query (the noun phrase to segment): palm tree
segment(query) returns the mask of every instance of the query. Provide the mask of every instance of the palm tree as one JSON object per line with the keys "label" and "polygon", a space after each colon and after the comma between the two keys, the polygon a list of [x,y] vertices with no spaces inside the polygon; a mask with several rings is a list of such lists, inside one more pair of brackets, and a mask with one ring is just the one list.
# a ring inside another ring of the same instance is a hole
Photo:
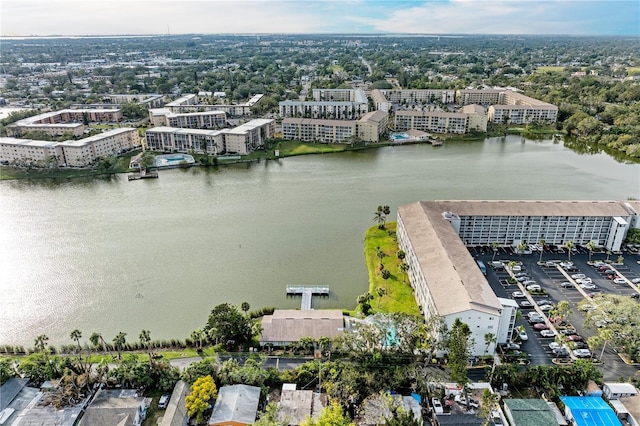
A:
{"label": "palm tree", "polygon": [[492,262],[493,260],[494,262],[497,252],[497,248],[499,247],[499,243],[497,242],[492,242],[491,245],[493,252]]}
{"label": "palm tree", "polygon": [[94,332],[92,334],[89,339],[91,343],[95,348],[97,351],[102,343],[102,345],[104,350],[108,349],[107,348],[106,343],[100,333]]}
{"label": "palm tree", "polygon": [[591,261],[592,254],[594,249],[596,248],[596,244],[592,241],[589,241],[586,245],[587,250],[588,248],[589,254],[589,261]]}
{"label": "palm tree", "polygon": [[34,343],[35,349],[38,352],[44,352],[46,355],[46,350],[48,343],[49,337],[44,334],[38,336],[34,339]]}
{"label": "palm tree", "polygon": [[385,253],[379,248],[381,247],[377,247],[376,256],[379,258],[380,262],[380,270],[383,270],[384,268],[384,264],[383,266],[382,259],[385,257]]}
{"label": "palm tree", "polygon": [[142,344],[148,347],[147,348],[151,360],[151,351],[150,344],[151,340],[150,335],[150,331],[148,330],[143,329],[140,334],[139,337],[141,344]]}
{"label": "palm tree", "polygon": [[539,239],[538,244],[539,242],[540,248],[540,253],[539,262],[543,261],[542,260],[542,256],[544,252],[544,248],[546,241],[543,239]]}
{"label": "palm tree", "polygon": [[407,273],[410,268],[408,264],[405,262],[404,262],[400,264],[399,268],[403,273],[403,283],[407,282],[406,281],[405,279]]}
{"label": "palm tree", "polygon": [[382,298],[385,293],[386,292],[384,288],[380,287],[378,287],[377,286],[376,291],[379,297],[378,306],[379,309],[380,305]]}
{"label": "palm tree", "polygon": [[377,210],[374,214],[374,222],[377,222],[378,224],[379,229],[384,229],[385,217],[381,210]]}
{"label": "palm tree", "polygon": [[520,256],[521,256],[523,251],[527,248],[527,244],[523,242],[520,242],[517,246],[516,248]]}
{"label": "palm tree", "polygon": [[250,309],[250,305],[249,303],[245,301],[246,302],[242,302],[241,306],[241,310],[246,314],[249,310]]}
{"label": "palm tree", "polygon": [[79,342],[82,336],[82,334],[80,330],[78,329],[74,329],[70,334],[70,338],[75,341],[78,346],[78,350],[79,352],[81,351],[81,347]]}
{"label": "palm tree", "polygon": [[484,335],[485,349],[485,356],[488,352],[488,350],[491,345],[497,341],[497,336],[492,333],[487,333]]}
{"label": "palm tree", "polygon": [[568,255],[568,259],[570,262],[571,258],[571,252],[574,247],[575,249],[575,243],[573,240],[569,240],[565,245],[566,249],[567,247]]}
{"label": "palm tree", "polygon": [[123,348],[126,343],[126,333],[122,332],[119,332],[114,338],[113,340],[114,346],[118,354],[118,359],[122,358],[121,357],[121,352]]}

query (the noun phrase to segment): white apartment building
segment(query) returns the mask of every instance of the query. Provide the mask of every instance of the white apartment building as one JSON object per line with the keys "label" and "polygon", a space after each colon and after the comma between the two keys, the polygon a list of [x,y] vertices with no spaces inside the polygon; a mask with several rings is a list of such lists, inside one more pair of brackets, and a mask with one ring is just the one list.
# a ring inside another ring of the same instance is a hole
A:
{"label": "white apartment building", "polygon": [[360,118],[356,123],[358,139],[368,142],[378,142],[380,138],[388,133],[388,113],[381,111],[371,111]]}
{"label": "white apartment building", "polygon": [[255,119],[232,129],[213,130],[176,128],[172,127],[157,127],[146,130],[146,143],[149,150],[165,152],[187,152],[191,151],[206,152],[216,155],[221,154],[238,154],[245,155],[264,146],[264,141],[275,136],[275,121],[270,119]]}
{"label": "white apartment building", "polygon": [[[197,95],[193,94],[189,94],[165,105],[164,109],[176,114],[183,113],[213,111],[221,111],[231,116],[244,116],[251,115],[253,109],[259,102],[263,98],[264,94],[257,94],[255,95],[245,103],[239,104],[227,104],[209,105],[200,103]],[[150,117],[153,119],[152,111],[150,109]]]}
{"label": "white apartment building", "polygon": [[204,112],[185,113],[177,114],[171,113],[164,115],[165,121],[164,125],[170,127],[190,128],[199,129],[214,129],[224,127],[227,121],[226,113],[222,111],[206,111]]}
{"label": "white apartment building", "polygon": [[367,103],[367,97],[365,93],[362,89],[313,89],[312,94],[314,101],[319,102],[326,101],[337,102],[341,101],[344,102]]}
{"label": "white apartment building", "polygon": [[470,326],[475,342],[474,355],[484,354],[484,333],[496,334],[498,343],[506,342],[511,336],[516,308],[512,301],[497,298],[464,245],[487,245],[493,242],[508,245],[524,242],[536,242],[542,239],[551,244],[564,245],[570,240],[583,245],[591,241],[612,251],[618,250],[629,228],[640,224],[640,202],[596,201],[436,201],[414,203],[398,207],[397,233],[399,246],[406,254],[406,261],[409,265],[409,276],[417,302],[427,321],[434,315],[441,316],[449,327],[457,317]]}
{"label": "white apartment building", "polygon": [[440,102],[446,104],[450,104],[455,102],[455,90],[439,89],[378,89],[388,102],[403,104],[429,103]]}
{"label": "white apartment building", "polygon": [[463,105],[476,104],[488,106],[488,105],[499,104],[503,102],[501,96],[504,90],[494,89],[462,89],[456,91],[456,103]]}
{"label": "white apartment building", "polygon": [[137,129],[131,128],[117,128],[80,140],[70,140],[61,143],[10,138],[0,138],[0,158],[4,160],[13,161],[17,160],[30,162],[45,161],[51,157],[56,157],[60,166],[81,167],[89,165],[99,157],[104,157],[110,155],[116,155],[120,153],[140,146]]}
{"label": "white apartment building", "polygon": [[297,140],[310,142],[331,143],[345,143],[357,134],[356,124],[356,120],[331,120],[303,118],[285,118],[282,122],[282,131],[283,139],[290,140]]}
{"label": "white apartment building", "polygon": [[368,102],[332,101],[300,101],[288,100],[279,102],[279,110],[280,116],[284,118],[293,117],[302,118],[325,119],[352,120],[357,119],[368,112]]}
{"label": "white apartment building", "polygon": [[414,129],[426,132],[443,133],[454,133],[463,134],[469,132],[469,118],[470,114],[435,111],[400,110],[395,113],[395,131],[405,131],[410,129]]}

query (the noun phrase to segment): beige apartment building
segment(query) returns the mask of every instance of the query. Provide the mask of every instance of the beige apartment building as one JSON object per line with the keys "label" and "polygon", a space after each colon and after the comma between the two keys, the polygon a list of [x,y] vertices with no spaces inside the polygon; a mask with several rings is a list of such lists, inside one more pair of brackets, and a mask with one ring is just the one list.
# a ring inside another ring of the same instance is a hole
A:
{"label": "beige apartment building", "polygon": [[490,105],[487,112],[488,120],[492,122],[499,123],[527,124],[533,121],[552,123],[557,121],[558,108],[554,105],[529,97],[515,91],[506,89],[474,90],[466,89],[456,91],[456,98],[458,103],[464,105],[475,104],[486,105]]}
{"label": "beige apartment building", "polygon": [[187,113],[172,113],[168,111],[165,115],[159,114],[153,114],[153,118],[157,117],[157,121],[152,118],[154,125],[162,126],[201,129],[214,129],[224,127],[227,121],[227,117],[225,111],[210,111]]}
{"label": "beige apartment building", "polygon": [[[194,112],[202,112],[211,111],[224,112],[228,115],[233,116],[247,116],[253,114],[253,109],[260,101],[264,95],[259,93],[255,95],[245,103],[237,104],[225,104],[211,105],[199,103],[199,97],[195,94],[189,94],[167,104],[158,110],[168,110],[172,113],[178,114]],[[155,110],[150,110],[150,118],[153,123],[153,115]],[[156,111],[157,115],[163,111]]]}
{"label": "beige apartment building", "polygon": [[51,157],[56,157],[59,166],[80,167],[89,165],[99,157],[104,157],[110,155],[116,155],[128,150],[139,147],[140,143],[137,130],[133,128],[118,128],[80,140],[70,140],[61,143],[10,138],[0,138],[0,159],[10,161],[25,161],[30,162],[45,161]]}
{"label": "beige apartment building", "polygon": [[362,141],[369,142],[377,142],[384,135],[388,132],[388,113],[381,111],[373,111],[366,114],[358,120],[333,120],[302,118],[285,118],[282,122],[283,139],[325,143],[347,143],[352,142],[356,138]]}
{"label": "beige apartment building", "polygon": [[106,109],[68,109],[44,113],[23,119],[7,127],[7,136],[21,136],[30,131],[43,131],[52,136],[60,136],[69,131],[74,136],[80,136],[84,134],[85,129],[84,122],[120,122],[123,118],[121,109],[116,108],[110,108]]}

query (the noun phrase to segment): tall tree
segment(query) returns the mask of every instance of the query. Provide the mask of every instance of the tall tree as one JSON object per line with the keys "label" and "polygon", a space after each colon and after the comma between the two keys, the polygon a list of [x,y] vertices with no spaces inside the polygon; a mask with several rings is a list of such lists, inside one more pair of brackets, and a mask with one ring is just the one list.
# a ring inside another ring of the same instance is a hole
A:
{"label": "tall tree", "polygon": [[250,308],[250,304],[249,303],[245,301],[246,302],[242,302],[241,307],[241,309],[245,314],[246,315]]}
{"label": "tall tree", "polygon": [[121,351],[123,350],[126,343],[126,333],[122,332],[120,332],[113,338],[113,343],[118,355],[118,359],[121,359]]}
{"label": "tall tree", "polygon": [[209,408],[211,401],[215,399],[217,395],[217,389],[212,376],[208,375],[197,379],[191,387],[191,392],[185,399],[187,414],[191,417],[195,416],[197,424],[201,424],[204,419],[204,414]]}
{"label": "tall tree", "polygon": [[589,252],[589,261],[591,261],[592,256],[593,252],[596,247],[596,245],[593,241],[589,241],[585,246]]}
{"label": "tall tree", "polygon": [[451,379],[463,388],[463,393],[466,397],[466,387],[469,382],[467,374],[467,367],[470,355],[470,349],[472,344],[471,333],[469,326],[458,318],[456,318],[450,330],[448,342],[448,362],[447,367]]}
{"label": "tall tree", "polygon": [[543,261],[542,260],[542,258],[544,251],[544,249],[546,242],[544,239],[539,239],[538,243],[540,246],[540,253],[539,262]]}
{"label": "tall tree", "polygon": [[147,347],[147,352],[149,353],[150,359],[151,360],[152,359],[151,352],[150,341],[151,343],[150,331],[145,329],[143,329],[140,334],[139,337],[140,341],[142,345]]}
{"label": "tall tree", "polygon": [[302,422],[300,426],[355,426],[355,424],[351,422],[348,416],[344,412],[342,408],[335,400],[330,406],[324,407],[318,418],[313,418],[309,417]]}
{"label": "tall tree", "polygon": [[568,257],[569,262],[571,259],[571,255],[572,251],[575,247],[575,243],[573,240],[569,240],[565,245],[566,249],[567,247]]}
{"label": "tall tree", "polygon": [[70,338],[75,341],[78,347],[78,350],[80,353],[82,349],[79,342],[82,336],[82,334],[80,330],[78,329],[74,329],[70,334]]}

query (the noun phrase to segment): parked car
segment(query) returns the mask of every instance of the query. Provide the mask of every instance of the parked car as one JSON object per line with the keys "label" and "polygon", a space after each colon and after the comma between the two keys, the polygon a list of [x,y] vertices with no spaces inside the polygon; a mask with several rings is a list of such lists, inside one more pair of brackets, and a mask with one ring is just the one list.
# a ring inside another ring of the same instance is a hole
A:
{"label": "parked car", "polygon": [[559,348],[552,350],[553,355],[558,358],[564,357],[568,357],[569,355],[569,351],[567,348],[563,347],[559,347]]}
{"label": "parked car", "polygon": [[540,323],[533,325],[534,330],[538,331],[545,330],[549,329],[549,326],[543,322],[544,323]]}
{"label": "parked car", "polygon": [[518,331],[518,335],[521,341],[526,341],[528,340],[528,336],[525,330],[523,329],[522,329]]}
{"label": "parked car", "polygon": [[590,278],[585,278],[581,279],[575,279],[576,283],[583,284],[588,284],[592,283],[592,279]]}
{"label": "parked car", "polygon": [[520,349],[520,345],[516,343],[509,342],[501,345],[501,346],[504,351],[513,350],[518,350]]}
{"label": "parked car", "polygon": [[555,337],[556,335],[556,333],[554,331],[549,329],[544,329],[546,330],[541,330],[540,335],[541,333],[541,336],[546,338]]}
{"label": "parked car", "polygon": [[573,335],[566,336],[567,340],[570,341],[574,342],[577,341],[582,341],[584,340],[583,337],[577,334],[573,334]]}
{"label": "parked car", "polygon": [[533,317],[528,319],[529,324],[536,324],[534,325],[541,324],[542,324],[546,321],[541,317]]}
{"label": "parked car", "polygon": [[575,274],[571,275],[571,278],[574,279],[582,279],[586,278],[586,275],[582,274]]}
{"label": "parked car", "polygon": [[567,328],[559,330],[559,333],[569,336],[570,335],[576,335],[577,333],[578,332],[574,329],[570,328]]}
{"label": "parked car", "polygon": [[523,300],[519,302],[519,306],[522,308],[531,308],[532,306],[531,302],[530,302],[527,300]]}
{"label": "parked car", "polygon": [[543,318],[543,315],[535,311],[534,311],[527,313],[527,315],[528,319],[537,318]]}
{"label": "parked car", "polygon": [[640,277],[638,278],[631,279],[631,282],[636,284],[640,283]]}
{"label": "parked car", "polygon": [[549,343],[548,347],[552,350],[562,347],[561,346],[558,342],[553,342]]}
{"label": "parked car", "polygon": [[591,357],[591,353],[589,349],[575,349],[574,351],[573,349],[573,354],[578,358],[589,358]]}
{"label": "parked car", "polygon": [[526,289],[531,292],[532,291],[541,291],[541,286],[537,284],[531,284],[526,286]]}
{"label": "parked car", "polygon": [[560,283],[561,287],[566,288],[570,288],[574,287],[573,283],[567,281]]}
{"label": "parked car", "polygon": [[553,309],[553,305],[547,304],[542,304],[544,305],[539,305],[539,309],[543,311],[548,311],[552,309]]}
{"label": "parked car", "polygon": [[158,403],[158,408],[162,410],[166,409],[168,405],[170,397],[170,395],[166,394],[165,394],[161,396]]}
{"label": "parked car", "polygon": [[621,278],[621,276],[616,274],[608,274],[607,277],[607,279],[612,280],[614,280],[618,278]]}
{"label": "parked car", "polygon": [[526,297],[525,294],[519,291],[515,291],[512,293],[512,297],[515,299],[516,298],[524,298]]}
{"label": "parked car", "polygon": [[584,289],[591,290],[596,289],[597,287],[597,286],[591,283],[583,283],[579,285],[581,286],[580,287]]}
{"label": "parked car", "polygon": [[617,278],[613,280],[614,283],[619,284],[626,284],[626,280],[623,278]]}

